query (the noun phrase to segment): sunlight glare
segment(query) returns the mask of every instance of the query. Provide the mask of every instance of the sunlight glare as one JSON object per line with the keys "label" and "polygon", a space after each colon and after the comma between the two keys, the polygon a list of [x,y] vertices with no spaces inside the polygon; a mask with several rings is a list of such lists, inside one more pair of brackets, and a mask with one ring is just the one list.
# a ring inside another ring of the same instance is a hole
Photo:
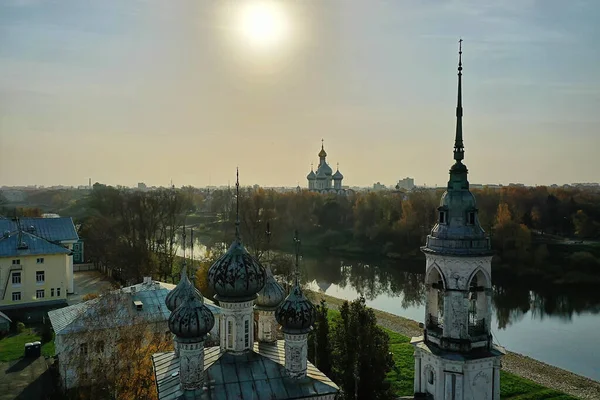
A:
{"label": "sunlight glare", "polygon": [[247,3],[243,9],[241,15],[241,31],[244,37],[252,46],[262,48],[271,48],[285,39],[288,32],[288,23],[286,16],[281,7],[277,2],[271,1],[254,1],[256,2]]}

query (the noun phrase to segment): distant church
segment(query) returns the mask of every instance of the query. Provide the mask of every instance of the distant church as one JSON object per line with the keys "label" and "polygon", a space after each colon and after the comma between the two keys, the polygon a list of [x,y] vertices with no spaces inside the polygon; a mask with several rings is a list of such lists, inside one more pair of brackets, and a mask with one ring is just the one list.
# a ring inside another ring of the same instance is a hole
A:
{"label": "distant church", "polygon": [[333,173],[332,168],[328,165],[326,160],[327,154],[324,149],[323,140],[322,141],[322,147],[318,155],[319,159],[319,163],[316,174],[311,165],[311,170],[307,177],[309,190],[320,193],[331,193],[343,195],[352,193],[352,190],[347,189],[343,189],[342,184],[344,177],[339,170],[339,164],[335,173]]}
{"label": "distant church", "polygon": [[442,195],[438,209],[438,220],[428,237],[422,250],[426,257],[426,283],[425,328],[422,336],[412,338],[411,343],[415,348],[414,387],[415,394],[429,395],[435,400],[500,400],[500,381],[501,359],[505,353],[504,349],[494,344],[491,332],[492,304],[491,268],[492,252],[489,238],[480,225],[475,197],[470,193],[466,166],[462,162],[464,155],[462,128],[462,49],[459,49],[458,96],[456,111],[456,132],[454,148],[454,164],[451,168],[446,192]]}

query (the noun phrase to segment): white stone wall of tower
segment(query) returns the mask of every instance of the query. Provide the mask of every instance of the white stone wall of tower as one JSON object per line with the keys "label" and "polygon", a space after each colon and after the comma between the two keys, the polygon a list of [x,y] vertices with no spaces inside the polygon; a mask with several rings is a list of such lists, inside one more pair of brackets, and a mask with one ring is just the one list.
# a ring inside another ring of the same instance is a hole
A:
{"label": "white stone wall of tower", "polygon": [[293,378],[301,378],[306,376],[307,372],[307,355],[308,347],[307,340],[308,334],[290,334],[284,333],[285,345],[285,367],[289,376]]}
{"label": "white stone wall of tower", "polygon": [[220,305],[222,313],[220,320],[220,345],[221,351],[227,351],[237,353],[243,352],[252,348],[254,340],[254,323],[253,312],[254,300],[243,302],[230,302],[220,301]]}
{"label": "white stone wall of tower", "polygon": [[277,334],[278,324],[275,317],[275,311],[267,310],[258,310],[258,341],[260,342],[271,343],[277,340],[276,332]]}
{"label": "white stone wall of tower", "polygon": [[419,393],[427,393],[433,396],[433,400],[500,400],[500,372],[501,366],[500,357],[487,358],[469,361],[452,361],[434,356],[417,348],[415,352],[415,363],[414,392]]}
{"label": "white stone wall of tower", "polygon": [[179,374],[182,390],[195,390],[203,387],[204,365],[204,341],[203,340],[192,343],[178,342],[180,365]]}

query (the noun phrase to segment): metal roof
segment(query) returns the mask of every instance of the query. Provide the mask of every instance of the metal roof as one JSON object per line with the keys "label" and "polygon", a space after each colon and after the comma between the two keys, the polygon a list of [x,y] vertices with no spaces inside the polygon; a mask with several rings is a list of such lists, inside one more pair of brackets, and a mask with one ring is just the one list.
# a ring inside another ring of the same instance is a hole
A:
{"label": "metal roof", "polygon": [[[48,316],[56,335],[66,334],[83,330],[107,329],[150,322],[159,322],[168,320],[170,313],[165,304],[165,297],[174,285],[165,284],[161,282],[153,282],[149,284],[139,284],[113,291],[88,301],[48,312]],[[212,303],[207,302],[207,306],[215,315],[220,313],[219,308]],[[139,310],[136,306],[136,302],[141,302],[142,306]]]}
{"label": "metal roof", "polygon": [[253,351],[238,355],[220,351],[218,346],[205,349],[204,367],[205,375],[205,387],[192,393],[182,391],[179,378],[179,359],[175,357],[173,352],[154,354],[152,358],[156,380],[159,400],[177,400],[181,399],[202,400],[275,400],[303,399],[338,393],[339,387],[309,362],[307,366],[307,376],[302,379],[293,379],[288,376],[285,370],[285,362],[284,341],[280,340],[273,344],[255,343]]}
{"label": "metal roof", "polygon": [[[45,218],[21,217],[19,220],[22,230],[27,232],[30,227],[34,228],[32,233],[45,239],[52,242],[73,241],[79,240],[79,238],[71,217]],[[0,233],[7,231],[13,232],[18,231],[18,226],[15,220],[9,219],[0,219]]]}
{"label": "metal roof", "polygon": [[60,245],[51,242],[43,238],[24,231],[19,234],[19,232],[14,232],[7,237],[0,236],[0,257],[15,257],[33,255],[71,254],[71,251]]}

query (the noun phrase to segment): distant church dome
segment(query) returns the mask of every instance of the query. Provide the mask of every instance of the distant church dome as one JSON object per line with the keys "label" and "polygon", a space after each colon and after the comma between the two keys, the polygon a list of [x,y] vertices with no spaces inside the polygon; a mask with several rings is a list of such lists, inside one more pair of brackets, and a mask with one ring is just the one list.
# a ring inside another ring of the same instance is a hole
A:
{"label": "distant church dome", "polygon": [[181,278],[179,282],[175,288],[168,293],[165,299],[165,304],[168,310],[172,312],[189,296],[190,292],[193,292],[200,300],[202,302],[204,301],[202,296],[200,292],[194,286],[187,276],[187,268],[185,263],[181,271]]}
{"label": "distant church dome", "polygon": [[316,179],[316,175],[312,169],[311,169],[310,173],[307,175],[307,179],[309,180],[313,180]]}
{"label": "distant church dome", "polygon": [[333,179],[336,180],[341,180],[343,179],[343,175],[340,173],[339,168],[333,176]]}
{"label": "distant church dome", "polygon": [[322,148],[318,155],[321,158],[323,158],[327,156],[327,154],[324,149],[323,145],[322,144]]}
{"label": "distant church dome", "polygon": [[257,298],[255,302],[257,308],[262,309],[275,309],[285,298],[285,292],[281,285],[277,282],[270,269],[271,268],[266,268],[266,282],[262,290],[257,294]]}
{"label": "distant church dome", "polygon": [[169,317],[168,324],[170,331],[179,338],[188,339],[202,338],[208,334],[214,326],[215,322],[214,316],[202,300],[195,295],[193,291],[188,291],[188,295],[178,307],[173,311]]}
{"label": "distant church dome", "polygon": [[327,178],[327,175],[324,170],[320,166],[316,174],[316,179],[323,180]]}
{"label": "distant church dome", "polygon": [[297,282],[291,292],[285,300],[277,309],[275,315],[277,321],[282,327],[283,333],[297,334],[308,333],[316,319],[316,310],[313,304],[306,298]]}
{"label": "distant church dome", "polygon": [[[222,301],[241,302],[255,299],[258,292],[264,287],[266,278],[263,266],[253,257],[247,252],[242,243],[238,232],[236,237],[227,252],[222,256],[209,268],[208,275],[208,282],[210,286],[216,294],[215,299]],[[236,231],[240,232],[237,226]]]}

